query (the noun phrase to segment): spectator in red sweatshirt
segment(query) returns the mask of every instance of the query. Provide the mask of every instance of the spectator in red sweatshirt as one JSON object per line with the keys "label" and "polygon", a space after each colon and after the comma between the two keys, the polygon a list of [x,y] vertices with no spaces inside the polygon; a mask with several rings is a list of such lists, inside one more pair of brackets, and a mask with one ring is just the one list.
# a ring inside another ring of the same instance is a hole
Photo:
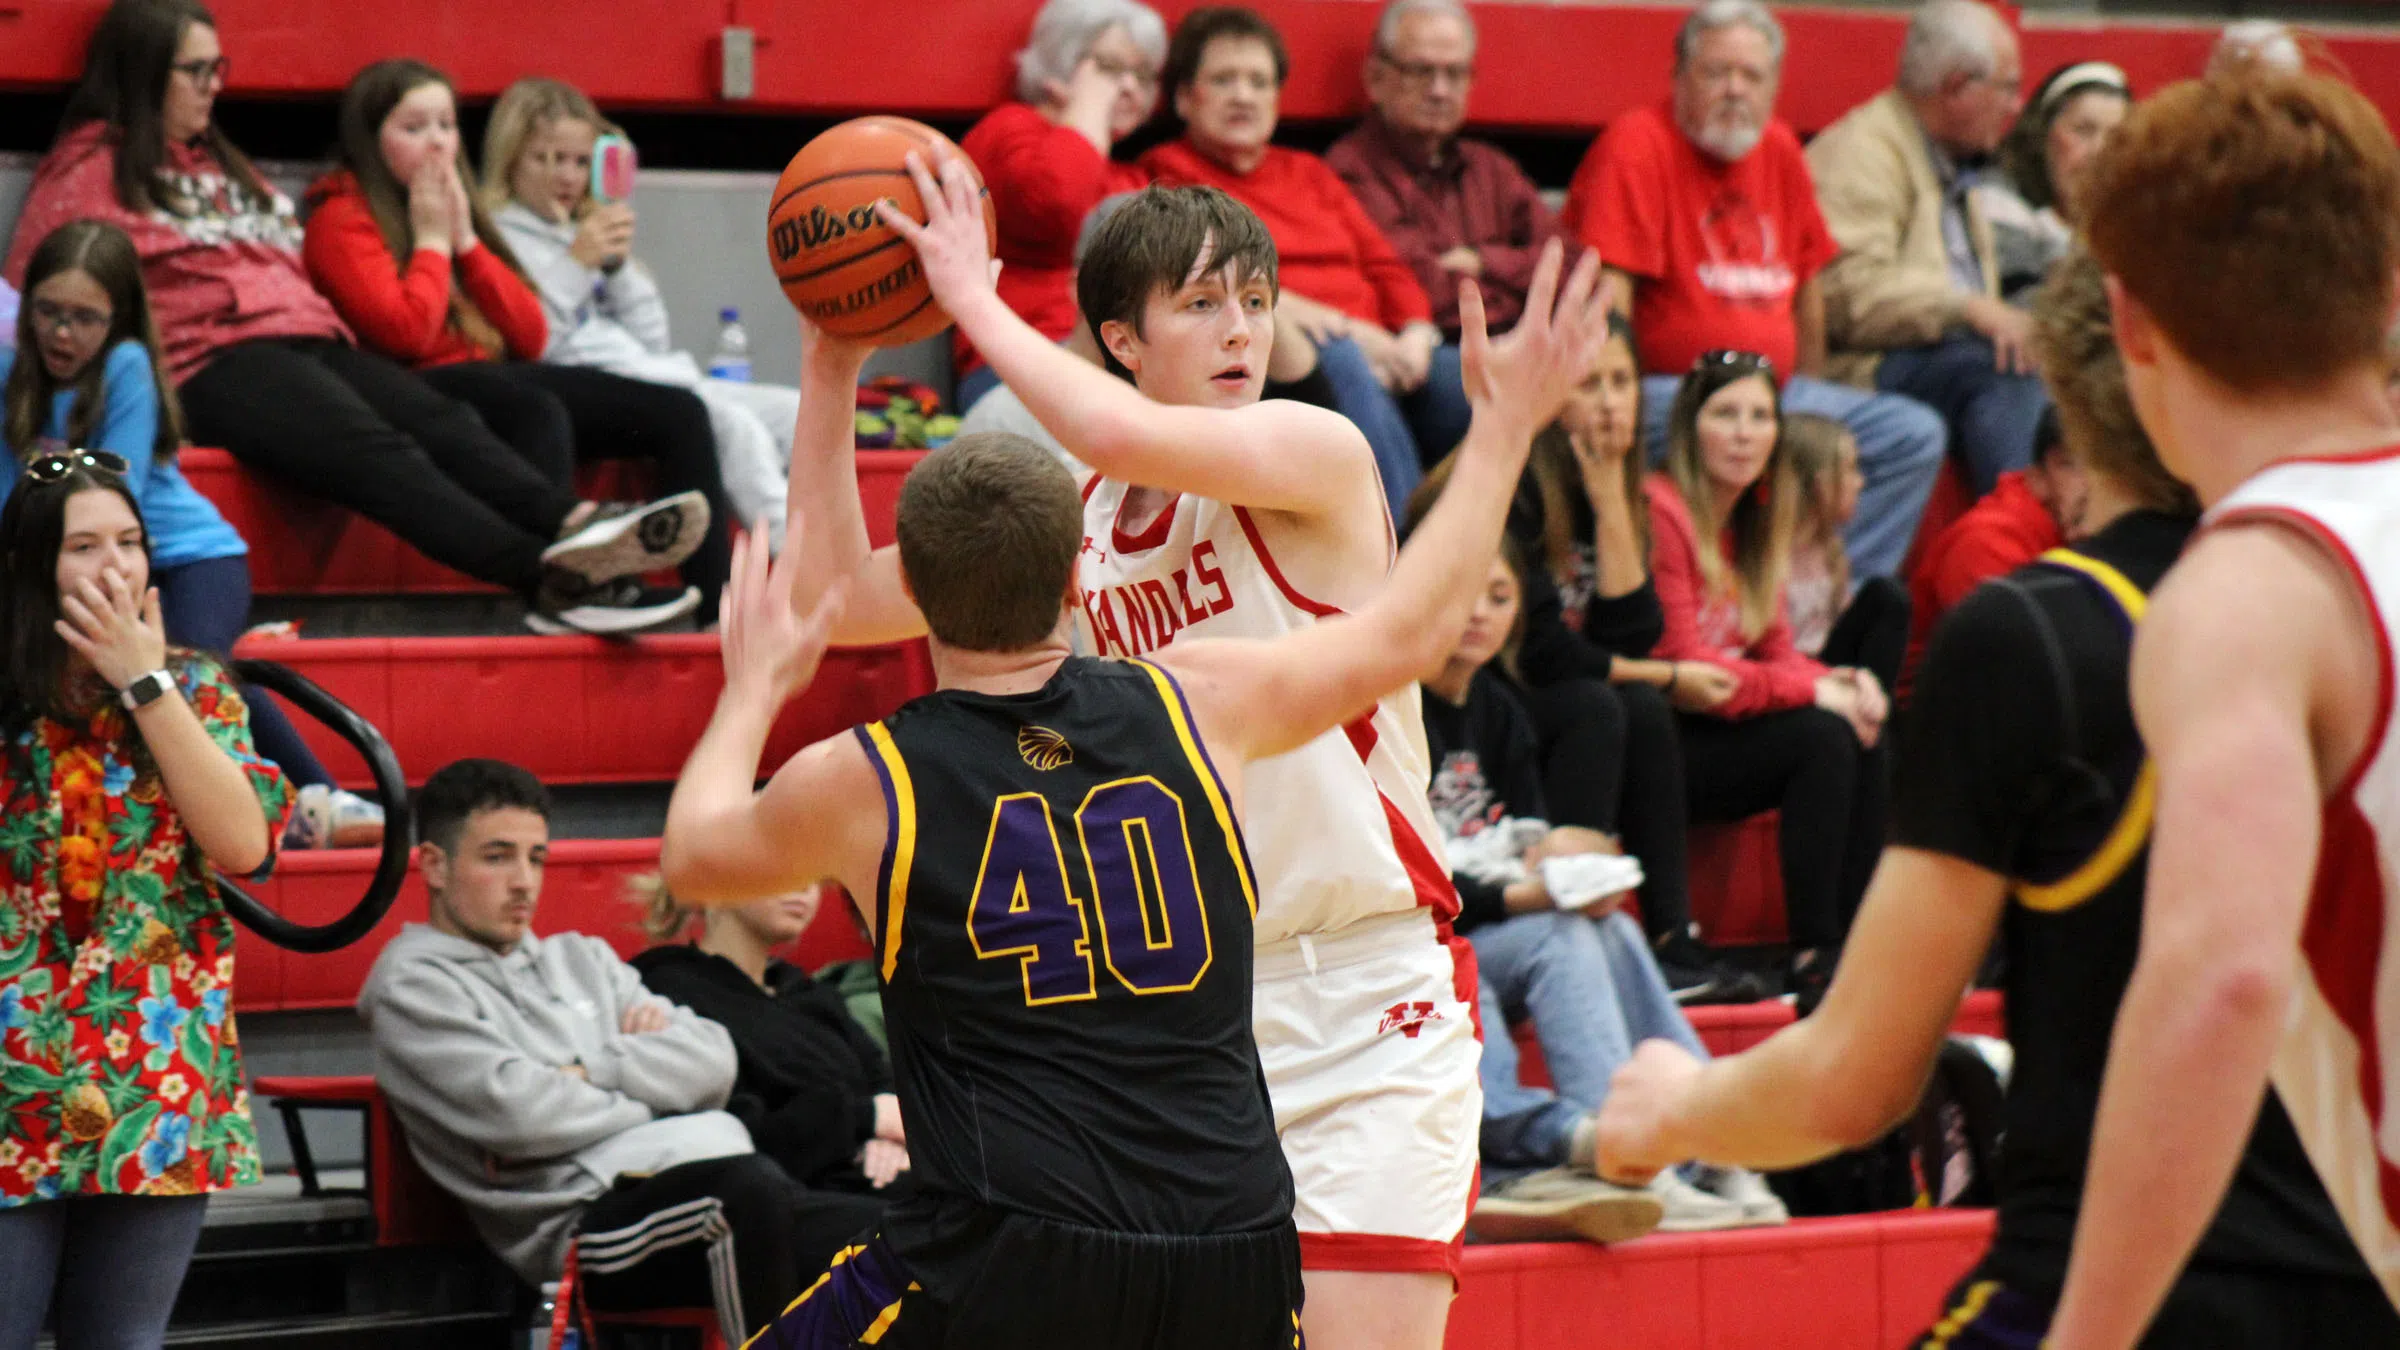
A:
{"label": "spectator in red sweatshirt", "polygon": [[2087,487],[2081,466],[2067,448],[2055,407],[2048,407],[2036,427],[2033,460],[2028,469],[2001,473],[1994,488],[1929,542],[1911,578],[1911,625],[1901,681],[1903,698],[1937,621],[1985,581],[2011,572],[2080,535],[2078,527]]}
{"label": "spectator in red sweatshirt", "polygon": [[[1136,0],[1049,0],[1036,15],[1026,47],[1016,54],[1018,99],[984,115],[960,143],[986,182],[998,230],[999,294],[1012,310],[1047,337],[1063,342],[1075,327],[1077,310],[1071,284],[1074,246],[1086,215],[1105,197],[1145,186],[1149,175],[1134,165],[1111,161],[1110,148],[1149,118],[1157,102],[1158,77],[1166,46],[1166,26],[1156,11]],[[953,333],[958,408],[967,410],[999,381],[962,334]]]}
{"label": "spectator in red sweatshirt", "polygon": [[58,226],[82,218],[114,224],[133,240],[192,441],[224,447],[245,463],[376,520],[436,561],[524,595],[536,616],[596,631],[642,626],[658,617],[613,602],[615,581],[679,558],[704,525],[700,500],[660,502],[643,515],[601,520],[564,485],[533,471],[465,407],[381,356],[359,350],[346,323],[310,285],[299,255],[301,230],[290,200],[270,186],[212,120],[228,67],[212,14],[196,0],[115,0],[94,33],[60,139],[39,166],[2,271],[20,283],[35,247]]}
{"label": "spectator in red sweatshirt", "polygon": [[1800,507],[1797,479],[1783,445],[1777,375],[1765,358],[1749,353],[1704,354],[1679,387],[1668,417],[1666,464],[1650,483],[1651,563],[1665,628],[1651,656],[1678,664],[1668,694],[1679,710],[1689,805],[1696,821],[1729,822],[1780,809],[1780,857],[1791,943],[1790,981],[1804,1008],[1812,1008],[1830,980],[1834,957],[1881,848],[1885,800],[1880,738],[1889,703],[1872,673],[1853,667],[1830,669],[1795,649],[1784,595]]}
{"label": "spectator in red sweatshirt", "polygon": [[548,325],[538,292],[523,274],[508,244],[466,184],[472,175],[458,134],[454,91],[444,74],[421,61],[395,58],[371,64],[351,80],[340,106],[338,167],[311,187],[304,253],[310,276],[369,347],[419,371],[426,383],[476,409],[487,424],[548,478],[566,483],[578,457],[651,459],[659,486],[670,493],[698,493],[719,525],[706,531],[682,568],[702,623],[711,622],[730,563],[727,507],[706,407],[687,389],[630,379],[600,369],[542,363]]}
{"label": "spectator in red sweatshirt", "polygon": [[1176,28],[1163,76],[1185,130],[1182,139],[1149,150],[1140,162],[1160,184],[1216,186],[1252,209],[1266,225],[1278,251],[1278,308],[1291,314],[1318,344],[1321,368],[1335,388],[1339,409],[1361,428],[1375,454],[1396,520],[1425,468],[1447,454],[1465,430],[1468,414],[1455,345],[1443,343],[1424,290],[1339,176],[1319,157],[1270,144],[1289,60],[1279,34],[1268,22],[1247,8],[1196,9]]}

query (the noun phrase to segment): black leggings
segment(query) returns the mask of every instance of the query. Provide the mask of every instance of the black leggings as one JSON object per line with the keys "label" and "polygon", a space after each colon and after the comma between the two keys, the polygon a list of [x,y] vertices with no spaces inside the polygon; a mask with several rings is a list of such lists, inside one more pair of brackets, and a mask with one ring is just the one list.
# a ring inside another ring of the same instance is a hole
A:
{"label": "black leggings", "polygon": [[332,340],[261,339],[227,346],[179,389],[193,441],[220,445],[245,463],[382,524],[431,559],[481,580],[531,595],[540,581],[542,554],[577,503],[570,488],[536,471],[487,428],[474,410],[433,390],[425,381],[387,359]]}
{"label": "black leggings", "polygon": [[702,621],[714,616],[730,567],[730,527],[735,521],[722,485],[714,436],[705,406],[691,390],[626,378],[593,368],[514,362],[453,364],[422,372],[426,383],[469,406],[530,465],[561,483],[568,483],[579,460],[634,458],[652,460],[660,496],[696,490],[707,499],[713,519],[705,540],[682,567],[683,579],[702,590]]}
{"label": "black leggings", "polygon": [[1874,673],[1887,696],[1893,693],[1907,646],[1911,608],[1907,592],[1889,577],[1871,577],[1862,582],[1830,631],[1819,657],[1828,666],[1860,667]]}
{"label": "black leggings", "polygon": [[746,1154],[681,1164],[645,1178],[625,1176],[584,1210],[576,1242],[586,1301],[594,1310],[617,1311],[715,1306],[727,1345],[739,1345],[792,1302],[846,1244],[863,1240],[882,1217],[883,1201],[873,1197],[807,1189],[764,1155]]}
{"label": "black leggings", "polygon": [[1642,922],[1653,943],[1690,929],[1683,756],[1672,711],[1659,690],[1643,684],[1613,684],[1589,678],[1575,678],[1523,692],[1540,741],[1549,818],[1557,824],[1579,825],[1618,834],[1627,853],[1641,862],[1645,879],[1639,893]]}
{"label": "black leggings", "polygon": [[1703,822],[1734,822],[1771,809],[1781,811],[1779,848],[1790,938],[1796,949],[1833,951],[1839,947],[1882,845],[1887,795],[1882,741],[1875,750],[1862,749],[1847,720],[1824,710],[1809,706],[1734,720],[1691,714],[1678,714],[1691,819]]}

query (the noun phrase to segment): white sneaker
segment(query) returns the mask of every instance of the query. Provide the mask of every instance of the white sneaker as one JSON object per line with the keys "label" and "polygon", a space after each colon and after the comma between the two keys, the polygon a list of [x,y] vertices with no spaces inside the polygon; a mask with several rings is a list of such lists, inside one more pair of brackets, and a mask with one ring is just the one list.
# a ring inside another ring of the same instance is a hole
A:
{"label": "white sneaker", "polygon": [[1663,1213],[1657,1227],[1660,1232],[1706,1232],[1741,1227],[1748,1223],[1741,1204],[1703,1190],[1682,1179],[1672,1168],[1658,1174],[1645,1189],[1661,1203]]}
{"label": "white sneaker", "polygon": [[581,602],[552,610],[538,608],[525,614],[524,622],[531,631],[547,635],[578,633],[606,636],[627,635],[669,623],[690,613],[701,604],[698,588],[685,587],[678,593],[665,588],[648,588],[627,577],[595,587]]}
{"label": "white sneaker", "polygon": [[1741,1206],[1747,1226],[1773,1226],[1789,1222],[1790,1216],[1786,1206],[1757,1173],[1739,1167],[1707,1168],[1707,1173],[1698,1184],[1702,1191]]}
{"label": "white sneaker", "polygon": [[380,846],[385,831],[385,815],[380,805],[344,790],[318,783],[300,788],[285,838],[286,849],[345,848]]}
{"label": "white sneaker", "polygon": [[1631,1240],[1658,1228],[1663,1210],[1658,1198],[1644,1189],[1613,1184],[1576,1169],[1562,1167],[1536,1172],[1501,1185],[1477,1199],[1469,1221],[1470,1232],[1484,1241],[1529,1241],[1582,1239],[1604,1244]]}
{"label": "white sneaker", "polygon": [[710,526],[710,509],[705,498],[697,491],[687,491],[638,506],[605,505],[579,527],[546,548],[540,558],[544,564],[565,569],[594,584],[675,566],[686,560],[703,541]]}

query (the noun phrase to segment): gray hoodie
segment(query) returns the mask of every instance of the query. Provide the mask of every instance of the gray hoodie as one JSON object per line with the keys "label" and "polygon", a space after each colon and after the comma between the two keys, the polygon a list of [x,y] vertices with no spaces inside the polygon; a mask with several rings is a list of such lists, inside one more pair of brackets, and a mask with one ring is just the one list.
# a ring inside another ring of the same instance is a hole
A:
{"label": "gray hoodie", "polygon": [[[724,1028],[676,1005],[664,1030],[632,1036],[619,1031],[626,1009],[654,996],[605,942],[578,934],[525,938],[508,956],[420,924],[409,924],[380,953],[357,1004],[371,1036],[377,1082],[398,1113],[415,1157],[437,1183],[462,1200],[483,1239],[524,1278],[537,1284],[557,1276],[581,1210],[622,1174],[651,1174],[682,1163],[752,1151],[745,1127],[722,1110],[736,1076],[736,1055]],[[580,1063],[583,1077],[561,1071]]]}

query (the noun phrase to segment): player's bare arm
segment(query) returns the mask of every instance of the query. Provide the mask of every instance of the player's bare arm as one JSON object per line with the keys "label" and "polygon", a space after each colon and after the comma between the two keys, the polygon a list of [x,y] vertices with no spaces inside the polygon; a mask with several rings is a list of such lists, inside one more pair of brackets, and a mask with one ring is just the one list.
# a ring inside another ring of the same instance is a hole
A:
{"label": "player's bare arm", "polygon": [[2158,771],[2159,790],[2139,959],[2114,1029],[2073,1257],[2049,1345],[2059,1350],[2117,1350],[2136,1343],[2221,1202],[2259,1109],[2295,982],[2296,952],[2318,856],[2322,800],[2363,751],[2378,675],[2356,598],[2328,555],[2282,526],[2242,525],[2203,535],[2160,588],[2136,640],[2132,678],[2136,716]]}
{"label": "player's bare arm", "polygon": [[844,601],[844,587],[837,583],[803,615],[791,602],[800,537],[790,533],[784,558],[770,561],[765,531],[754,530],[737,541],[724,605],[721,642],[726,681],[714,714],[677,781],[661,845],[662,876],[677,898],[695,904],[739,904],[831,879],[844,885],[863,907],[873,903],[873,868],[885,828],[877,780],[854,736],[845,733],[808,746],[779,769],[764,790],[754,790],[760,759],[774,720],[785,704],[813,680]]}
{"label": "player's bare arm", "polygon": [[1891,847],[1881,857],[1826,999],[1818,1010],[1748,1051],[1703,1064],[1669,1041],[1648,1041],[1617,1072],[1600,1114],[1596,1164],[1604,1176],[1639,1183],[1668,1166],[1692,1159],[1757,1169],[1792,1168],[1873,1141],[1915,1108],[1952,1020],[1998,928],[2006,899],[2005,878],[1959,859],[1920,849]]}
{"label": "player's bare arm", "polygon": [[860,646],[913,639],[926,634],[924,619],[902,589],[896,550],[872,548],[861,503],[856,468],[856,392],[871,346],[826,334],[802,316],[801,400],[790,461],[786,553],[793,561],[791,602],[803,610],[840,580],[848,578],[847,600],[830,635],[835,646]]}
{"label": "player's bare arm", "polygon": [[1204,739],[1224,762],[1271,756],[1304,744],[1434,668],[1454,647],[1495,553],[1534,433],[1556,415],[1606,339],[1606,309],[1597,296],[1598,256],[1587,252],[1561,288],[1562,252],[1554,243],[1544,252],[1529,291],[1526,319],[1498,342],[1486,338],[1479,294],[1471,281],[1462,283],[1463,354],[1473,417],[1449,485],[1401,553],[1387,587],[1359,610],[1269,642],[1198,642],[1169,649],[1159,658],[1183,679]]}
{"label": "player's bare arm", "polygon": [[[928,211],[924,225],[910,220],[886,202],[880,209],[885,223],[915,246],[936,299],[1031,412],[1066,448],[1100,473],[1118,481],[1318,519],[1381,546],[1385,508],[1365,437],[1346,418],[1326,410],[1280,400],[1233,408],[1174,406],[1154,402],[1127,383],[1063,350],[1009,310],[994,287],[976,186],[965,162],[954,157],[930,168],[912,153],[908,162]],[[1194,277],[1175,298],[1178,305],[1274,305],[1265,284],[1229,290],[1219,277]],[[1263,375],[1267,352],[1250,354]]]}

